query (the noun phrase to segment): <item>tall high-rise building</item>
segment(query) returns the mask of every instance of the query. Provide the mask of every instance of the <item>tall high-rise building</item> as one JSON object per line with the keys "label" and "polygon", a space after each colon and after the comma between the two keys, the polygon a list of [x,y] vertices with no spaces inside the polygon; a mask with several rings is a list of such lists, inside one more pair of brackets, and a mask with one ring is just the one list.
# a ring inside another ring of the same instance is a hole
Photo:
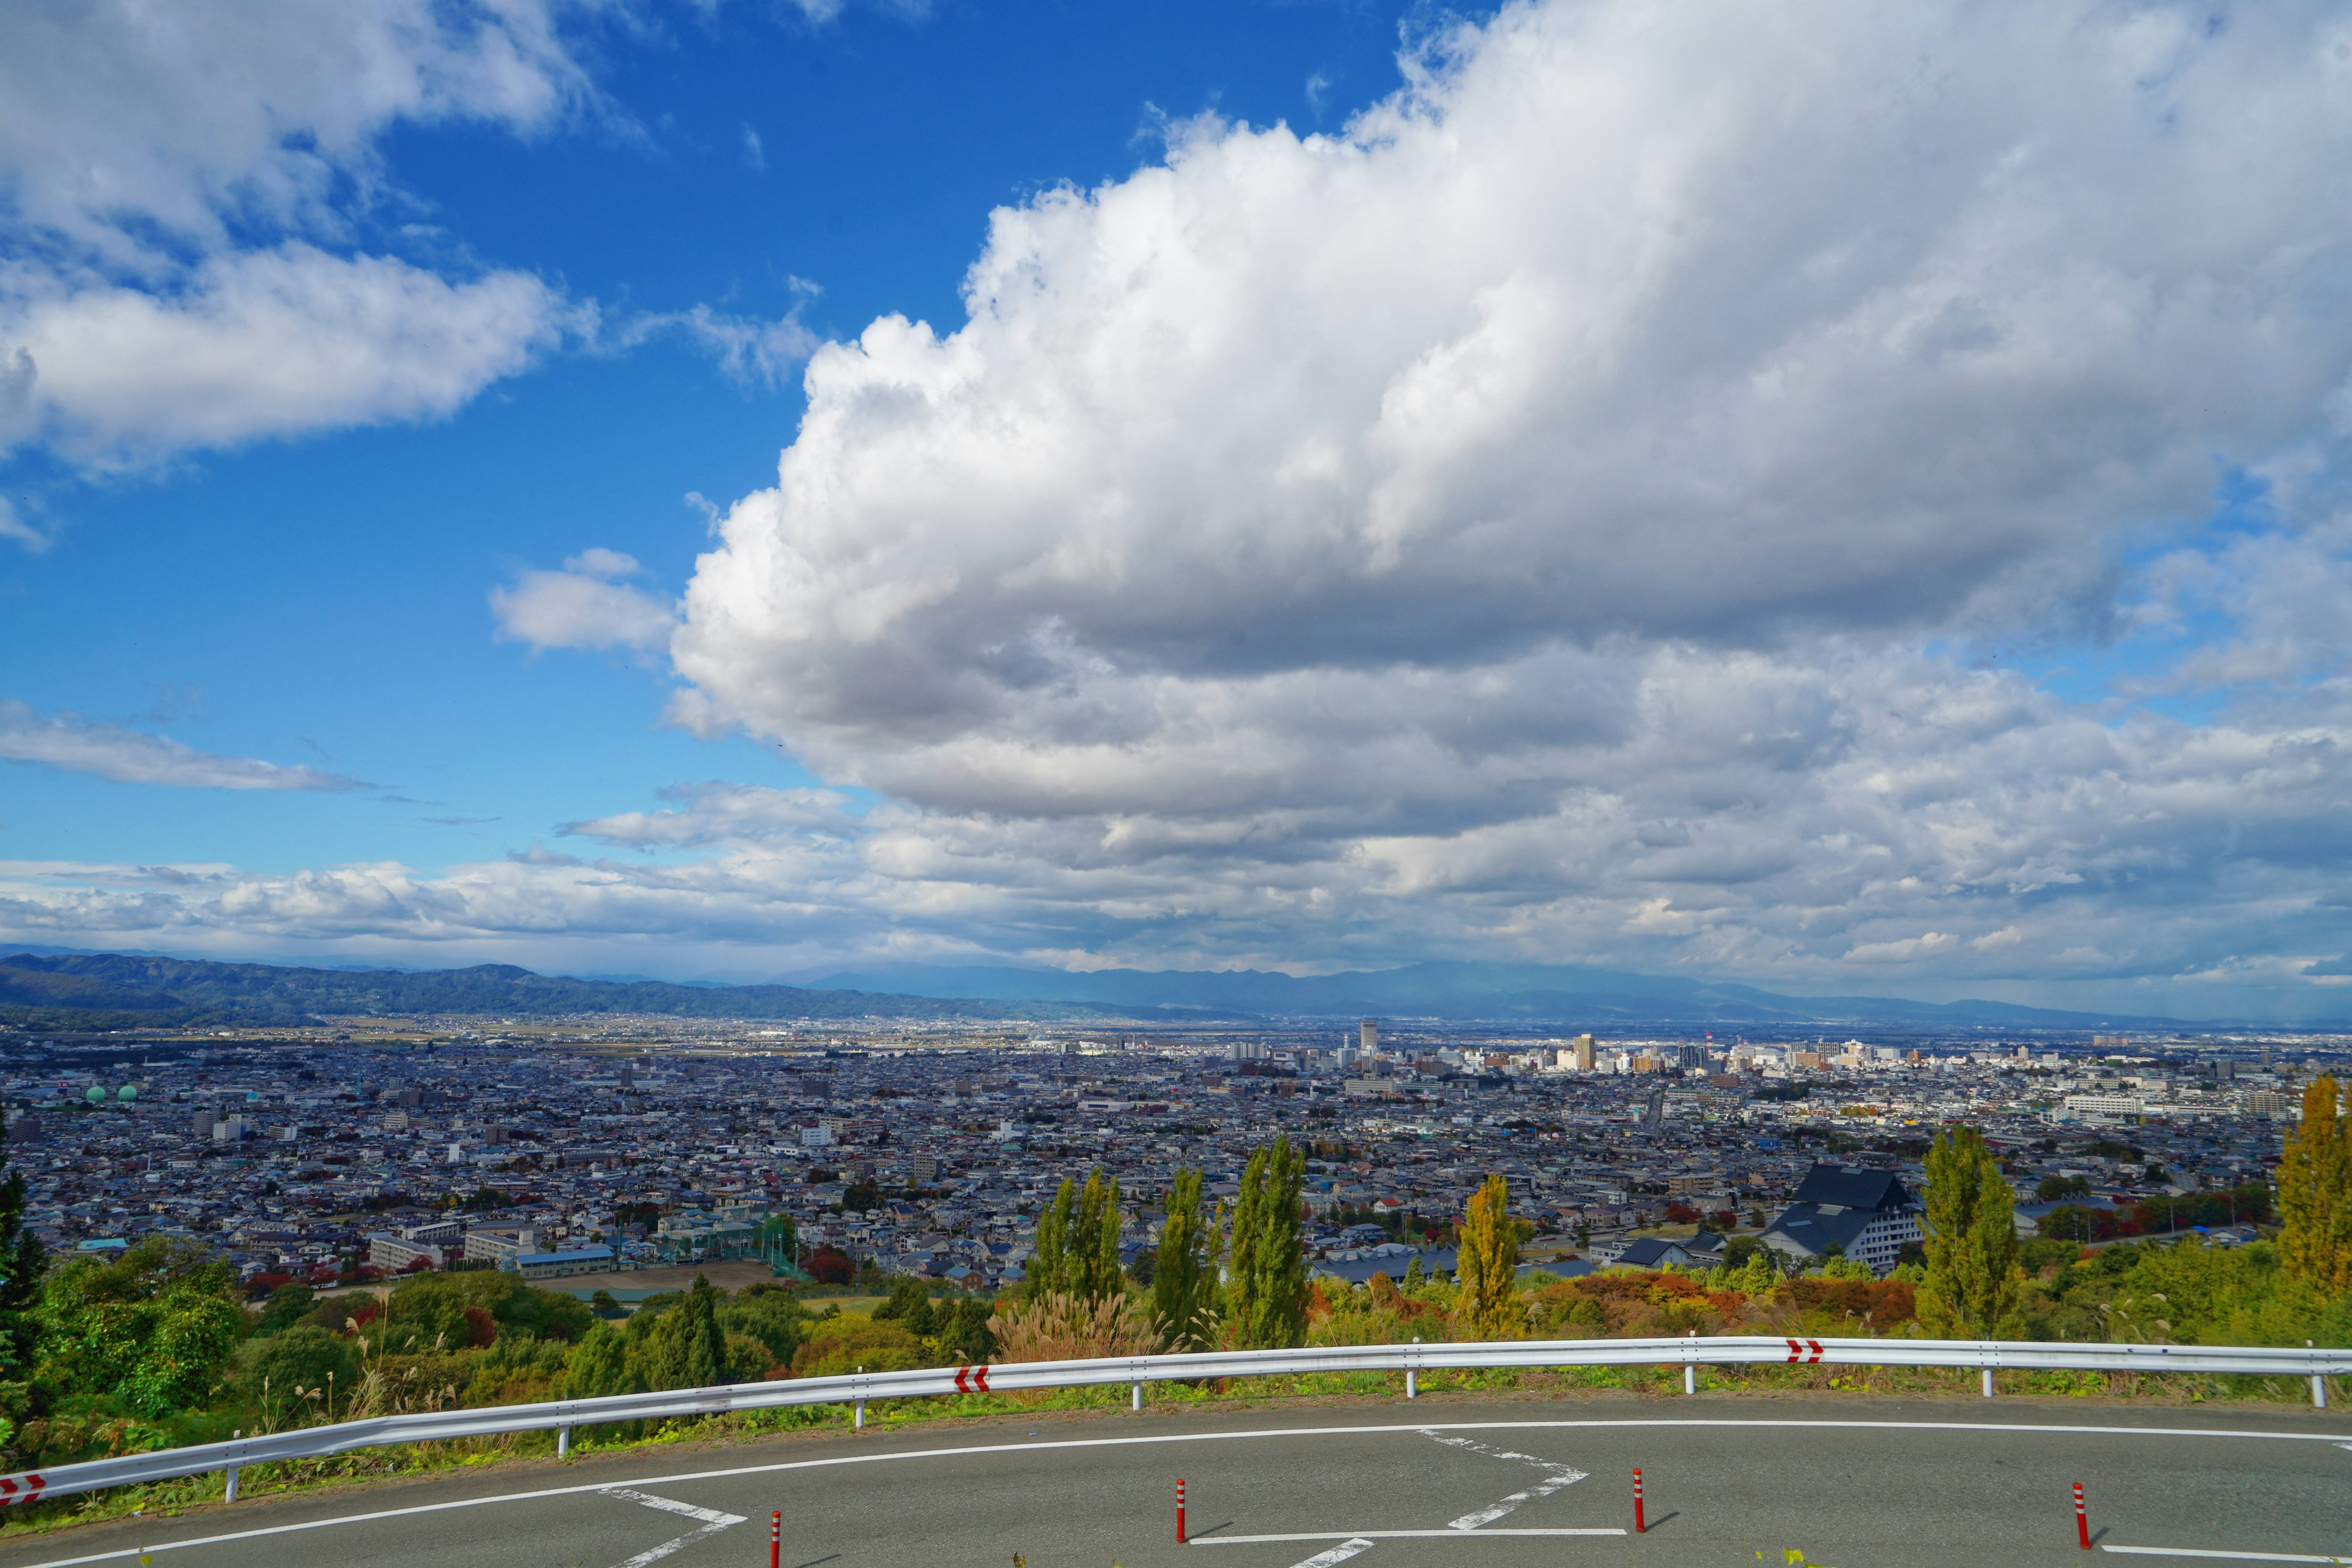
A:
{"label": "tall high-rise building", "polygon": [[1379,1026],[1376,1020],[1368,1018],[1361,1021],[1360,1027],[1360,1047],[1364,1058],[1369,1061],[1377,1059],[1379,1048]]}
{"label": "tall high-rise building", "polygon": [[1576,1071],[1591,1073],[1595,1068],[1595,1043],[1593,1036],[1589,1033],[1578,1036],[1573,1043]]}

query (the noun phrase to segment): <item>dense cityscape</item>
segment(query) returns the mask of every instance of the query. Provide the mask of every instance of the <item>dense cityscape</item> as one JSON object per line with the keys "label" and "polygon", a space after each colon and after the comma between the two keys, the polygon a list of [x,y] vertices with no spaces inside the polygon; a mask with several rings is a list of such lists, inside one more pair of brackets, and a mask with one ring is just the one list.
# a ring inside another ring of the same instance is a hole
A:
{"label": "dense cityscape", "polygon": [[[1205,1172],[1210,1196],[1230,1199],[1251,1149],[1285,1131],[1308,1151],[1309,1247],[1318,1270],[1352,1279],[1404,1272],[1408,1246],[1443,1270],[1450,1226],[1487,1175],[1502,1174],[1537,1262],[1608,1264],[1644,1237],[1683,1249],[1665,1260],[1711,1262],[1729,1238],[1759,1235],[1792,1268],[1819,1259],[1782,1212],[1816,1162],[1897,1172],[1914,1191],[1935,1129],[1958,1119],[1980,1126],[2016,1192],[2021,1231],[2065,1206],[2077,1222],[2267,1186],[2304,1084],[2344,1049],[2329,1038],[1774,1039],[1534,1037],[1392,1022],[1245,1033],[724,1027],[654,1019],[519,1025],[431,1018],[309,1031],[20,1037],[8,1047],[9,1160],[28,1180],[26,1225],[56,1252],[110,1251],[153,1233],[202,1242],[254,1284],[352,1285],[425,1269],[496,1264],[536,1279],[626,1286],[629,1272],[698,1259],[756,1258],[823,1279],[902,1274],[992,1293],[1020,1279],[1040,1212],[1063,1181],[1101,1167],[1120,1183],[1128,1259],[1148,1247],[1161,1198],[1180,1165]],[[1892,1246],[1868,1259],[1882,1276],[1896,1262]]]}

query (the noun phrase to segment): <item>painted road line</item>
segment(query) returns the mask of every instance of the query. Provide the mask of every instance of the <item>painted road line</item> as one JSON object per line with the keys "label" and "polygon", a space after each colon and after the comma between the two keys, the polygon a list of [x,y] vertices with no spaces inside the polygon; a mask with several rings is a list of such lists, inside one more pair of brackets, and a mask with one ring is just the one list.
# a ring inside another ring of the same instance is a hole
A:
{"label": "painted road line", "polygon": [[2102,1551],[2125,1554],[2325,1564],[2352,1564],[2352,1558],[2313,1554],[2276,1553],[2212,1549],[2158,1548],[2102,1543]]}
{"label": "painted road line", "polygon": [[1587,1473],[1565,1468],[1534,1487],[1508,1496],[1496,1504],[1451,1521],[1449,1528],[1464,1531],[1478,1530],[1507,1515],[1527,1502],[1541,1500],[1588,1477]]}
{"label": "painted road line", "polygon": [[615,1568],[646,1568],[692,1543],[745,1521],[746,1517],[714,1510],[617,1486],[603,1489],[605,1495],[699,1521],[703,1528],[681,1535],[625,1560]]}
{"label": "painted road line", "polygon": [[601,1489],[604,1494],[639,1503],[651,1508],[674,1513],[722,1528],[745,1521],[746,1517],[705,1509],[672,1500],[653,1496],[620,1486]]}
{"label": "painted road line", "polygon": [[1296,1565],[1295,1568],[1331,1568],[1372,1547],[1374,1543],[1371,1540],[1359,1536],[1344,1542],[1339,1545],[1311,1557]]}
{"label": "painted road line", "polygon": [[1978,1432],[2020,1435],[2142,1436],[2326,1442],[2345,1447],[2345,1434],[2218,1429],[2014,1423],[1713,1418],[1635,1418],[1628,1419],[1388,1424],[1340,1426],[1332,1426],[976,1445],[772,1462],[702,1471],[652,1475],[629,1482],[582,1484],[457,1500],[131,1547],[29,1564],[26,1568],[78,1568],[83,1564],[134,1559],[142,1554],[436,1512],[605,1491],[615,1486],[675,1486],[695,1481],[859,1465],[1034,1452],[1294,1437],[1352,1436],[1452,1431],[1608,1430],[1619,1428],[1744,1428]]}
{"label": "painted road line", "polygon": [[1587,1477],[1587,1473],[1558,1462],[1513,1450],[1497,1449],[1474,1440],[1430,1430],[1423,1434],[1442,1444],[1504,1460],[1524,1462],[1550,1472],[1545,1480],[1502,1500],[1499,1503],[1451,1521],[1450,1528],[1461,1531],[1475,1530],[1508,1515],[1525,1503],[1540,1500]]}
{"label": "painted road line", "polygon": [[1473,1539],[1586,1537],[1622,1537],[1627,1533],[1622,1528],[1519,1528],[1466,1531],[1445,1529],[1300,1532],[1240,1535],[1193,1536],[1186,1544],[1195,1546],[1348,1540],[1427,1539]]}

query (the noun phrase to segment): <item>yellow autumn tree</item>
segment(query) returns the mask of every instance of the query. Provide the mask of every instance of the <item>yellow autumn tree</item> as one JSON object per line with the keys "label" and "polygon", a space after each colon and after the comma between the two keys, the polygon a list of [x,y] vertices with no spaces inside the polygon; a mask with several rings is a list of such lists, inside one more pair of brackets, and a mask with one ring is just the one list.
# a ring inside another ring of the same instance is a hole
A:
{"label": "yellow autumn tree", "polygon": [[2338,1086],[2332,1075],[2316,1078],[2305,1092],[2302,1122],[2286,1138],[2276,1176],[2283,1227],[2277,1244],[2282,1264],[2291,1277],[2333,1293],[2352,1292],[2352,1131],[2338,1113]]}
{"label": "yellow autumn tree", "polygon": [[1456,1313],[1483,1338],[1500,1337],[1524,1326],[1517,1301],[1517,1233],[1507,1213],[1507,1184],[1500,1174],[1492,1174],[1470,1198],[1460,1228],[1456,1268],[1460,1289]]}

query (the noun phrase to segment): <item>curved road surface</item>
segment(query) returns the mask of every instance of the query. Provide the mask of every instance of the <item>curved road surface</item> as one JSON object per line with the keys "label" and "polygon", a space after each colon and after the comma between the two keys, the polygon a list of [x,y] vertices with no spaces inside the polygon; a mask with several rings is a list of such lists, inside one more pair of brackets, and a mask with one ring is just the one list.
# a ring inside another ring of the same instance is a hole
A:
{"label": "curved road surface", "polygon": [[[752,1568],[767,1561],[770,1510],[783,1512],[782,1568],[870,1568],[903,1564],[1048,1568],[1610,1568],[1624,1564],[1783,1568],[1787,1548],[1838,1568],[2352,1561],[2352,1420],[2276,1410],[1705,1398],[1684,1402],[1453,1403],[1017,1420],[618,1458],[408,1481],[0,1541],[0,1568],[136,1562],[143,1550],[163,1568]],[[2070,1487],[2085,1484],[2095,1550],[2078,1549]],[[1174,1489],[1186,1481],[1192,1545],[1174,1542]],[[1648,1533],[1633,1534],[1632,1470],[1643,1471]]]}

